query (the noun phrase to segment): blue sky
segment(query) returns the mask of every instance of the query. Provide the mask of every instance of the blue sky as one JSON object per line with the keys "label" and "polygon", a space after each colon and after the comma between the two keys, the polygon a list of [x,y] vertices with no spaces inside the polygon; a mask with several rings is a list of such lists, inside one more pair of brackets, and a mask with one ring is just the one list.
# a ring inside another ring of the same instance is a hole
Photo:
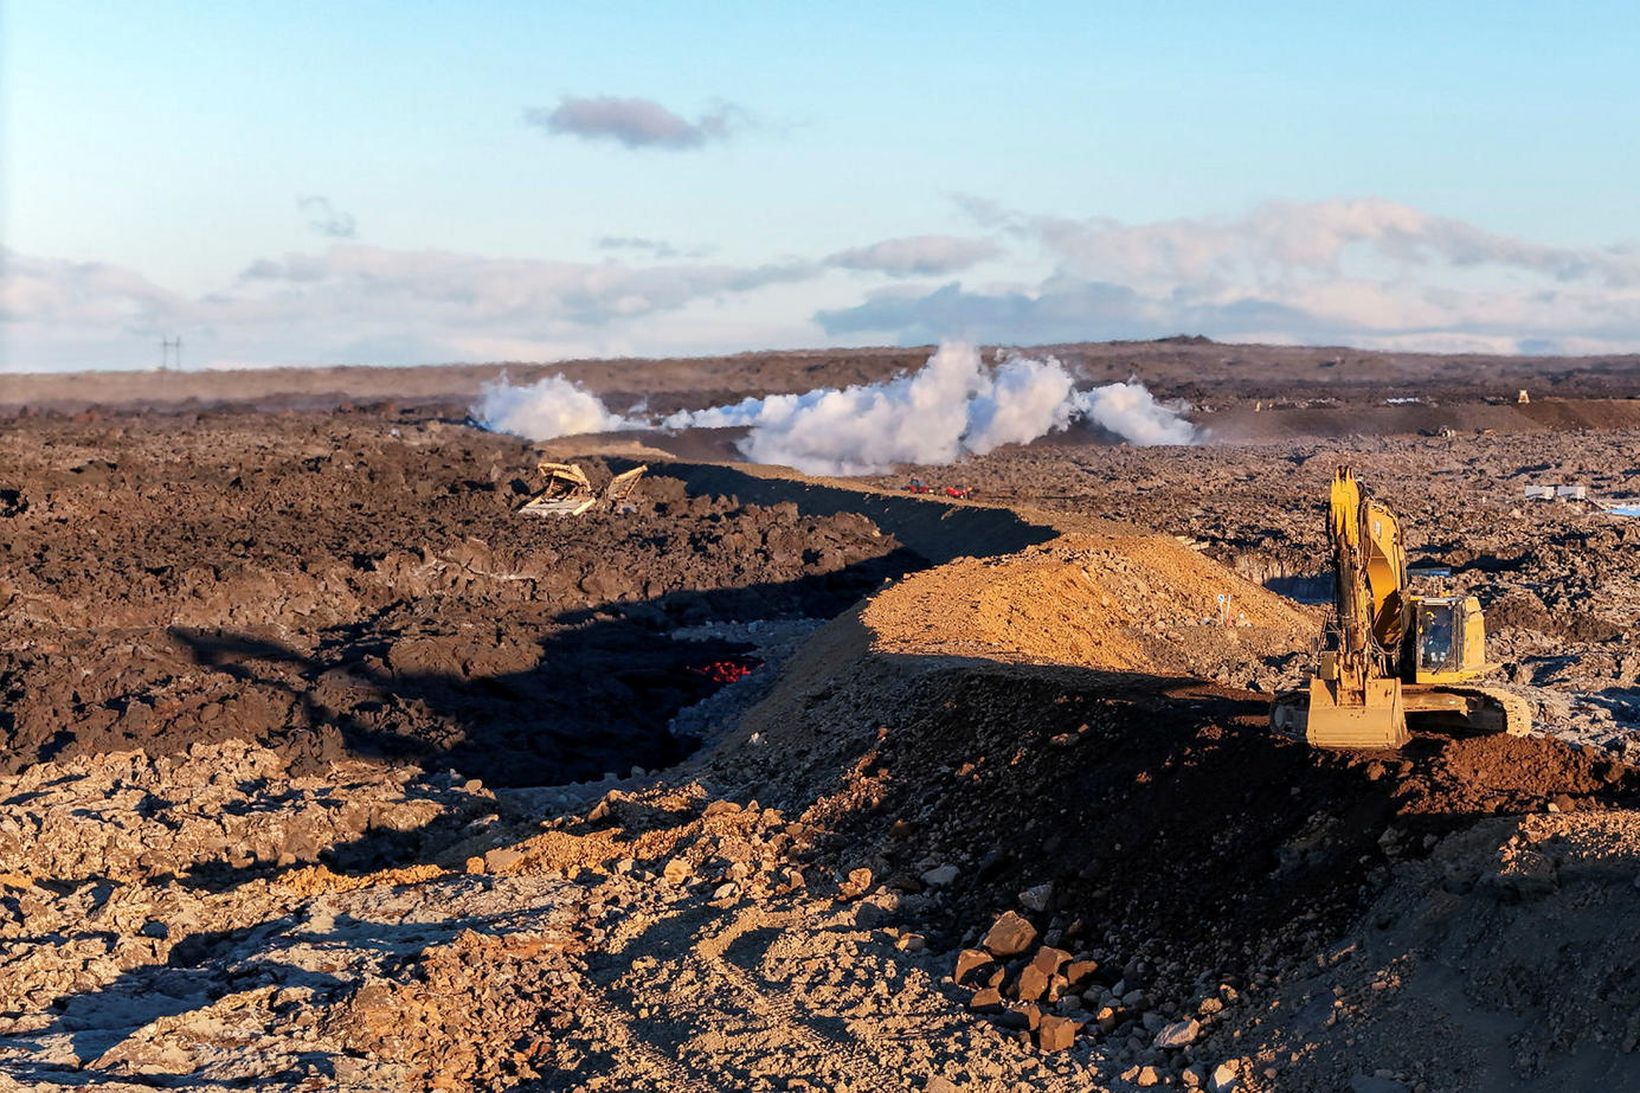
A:
{"label": "blue sky", "polygon": [[6,250],[0,328],[4,370],[149,366],[162,336],[183,335],[195,364],[402,363],[922,341],[947,335],[1017,343],[1202,332],[1212,337],[1415,347],[1604,352],[1640,348],[1640,16],[1631,4],[1438,4],[810,4],[98,3],[10,0],[0,10],[0,166]]}

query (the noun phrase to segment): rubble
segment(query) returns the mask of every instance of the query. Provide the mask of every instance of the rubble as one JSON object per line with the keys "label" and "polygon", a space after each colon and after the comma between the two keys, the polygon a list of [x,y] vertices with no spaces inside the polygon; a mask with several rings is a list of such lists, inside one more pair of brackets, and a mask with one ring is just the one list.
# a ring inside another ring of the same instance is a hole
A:
{"label": "rubble", "polygon": [[[9,743],[0,788],[0,1073],[16,1084],[486,1089],[515,1087],[1124,1088],[1137,1084],[1217,1090],[1579,1088],[1594,1065],[1608,1088],[1633,1086],[1637,1025],[1621,997],[1637,920],[1640,662],[1625,651],[1640,616],[1639,528],[1569,503],[1516,513],[1525,480],[1585,482],[1600,497],[1633,494],[1631,433],[1478,434],[1460,406],[1441,405],[1452,435],[1293,440],[1163,451],[1077,445],[997,451],[966,466],[985,494],[953,510],[1011,520],[1007,550],[938,516],[940,500],[890,499],[935,512],[930,528],[898,527],[864,495],[803,483],[751,505],[725,491],[692,496],[662,465],[617,513],[519,521],[521,445],[413,418],[269,416],[204,413],[180,422],[42,419],[0,436],[8,481],[0,492],[0,727]],[[1322,756],[1263,731],[1263,698],[1300,673],[1319,614],[1274,592],[1317,581],[1313,522],[1293,519],[1340,456],[1403,492],[1426,579],[1482,595],[1507,686],[1535,702],[1545,736],[1426,741],[1403,756]],[[935,569],[900,543],[923,544],[972,555]]]}

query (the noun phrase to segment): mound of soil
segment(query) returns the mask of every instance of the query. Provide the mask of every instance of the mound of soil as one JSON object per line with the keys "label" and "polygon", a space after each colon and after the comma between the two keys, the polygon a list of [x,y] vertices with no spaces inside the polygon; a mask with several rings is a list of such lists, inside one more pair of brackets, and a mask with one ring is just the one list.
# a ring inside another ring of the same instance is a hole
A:
{"label": "mound of soil", "polygon": [[[1550,740],[1495,737],[1460,740],[1422,737],[1405,758],[1326,753],[1271,735],[1263,698],[1177,678],[996,666],[935,671],[920,678],[899,712],[881,711],[882,728],[859,748],[852,770],[805,817],[840,832],[839,845],[879,847],[870,864],[906,891],[922,891],[919,875],[932,863],[956,865],[959,875],[921,922],[944,948],[968,941],[1026,889],[1052,885],[1047,904],[1030,914],[1044,933],[1103,962],[1110,985],[1123,978],[1181,1004],[1201,983],[1274,975],[1329,943],[1360,908],[1374,870],[1484,816],[1532,811],[1605,809],[1640,801],[1640,772]],[[1151,970],[1130,976],[1137,961]]]}
{"label": "mound of soil", "polygon": [[992,660],[1066,664],[1108,670],[1200,673],[1204,663],[1233,659],[1254,663],[1304,647],[1319,627],[1319,618],[1170,540],[1152,536],[1099,536],[1071,534],[1048,545],[998,559],[966,559],[912,576],[872,600],[863,618],[883,654],[974,656]]}
{"label": "mound of soil", "polygon": [[[1393,862],[1417,855],[1481,817],[1535,811],[1601,810],[1640,802],[1640,773],[1602,753],[1543,738],[1427,736],[1395,756],[1318,751],[1269,731],[1267,694],[1202,682],[1180,666],[1207,653],[1178,627],[1153,625],[1173,611],[1194,612],[1229,587],[1256,626],[1199,628],[1237,673],[1253,676],[1317,625],[1310,615],[1166,539],[1113,544],[1069,536],[1049,546],[987,563],[961,561],[908,578],[816,635],[772,696],[746,719],[758,742],[741,770],[762,796],[833,832],[841,867],[863,866],[909,895],[917,924],[942,948],[969,942],[1004,909],[1024,910],[1044,935],[1101,963],[1103,985],[1144,986],[1153,1003],[1182,1007],[1212,983],[1265,980],[1320,951],[1351,923]],[[929,890],[923,876],[936,866],[953,866],[957,877]],[[1020,892],[1052,893],[1022,908]]]}

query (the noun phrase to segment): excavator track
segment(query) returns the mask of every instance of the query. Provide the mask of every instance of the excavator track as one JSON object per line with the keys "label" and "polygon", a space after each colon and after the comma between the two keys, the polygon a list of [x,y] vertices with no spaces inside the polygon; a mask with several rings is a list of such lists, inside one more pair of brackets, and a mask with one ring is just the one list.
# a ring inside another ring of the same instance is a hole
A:
{"label": "excavator track", "polygon": [[1500,688],[1462,685],[1441,687],[1443,690],[1479,699],[1490,706],[1489,714],[1502,724],[1487,727],[1493,731],[1512,736],[1524,736],[1529,734],[1532,724],[1532,713],[1530,703],[1520,696]]}
{"label": "excavator track", "polygon": [[1531,708],[1525,699],[1501,688],[1463,684],[1418,685],[1410,684],[1402,688],[1407,718],[1437,724],[1444,720],[1471,732],[1520,736],[1528,734],[1531,727]]}
{"label": "excavator track", "polygon": [[[1407,685],[1403,690],[1406,712],[1415,724],[1426,716],[1438,717],[1444,714],[1461,723],[1465,729],[1485,734],[1528,735],[1532,725],[1531,704],[1520,696],[1501,688],[1463,685]],[[1284,735],[1299,738],[1306,737],[1310,696],[1306,690],[1291,690],[1276,695],[1271,705],[1271,727]]]}

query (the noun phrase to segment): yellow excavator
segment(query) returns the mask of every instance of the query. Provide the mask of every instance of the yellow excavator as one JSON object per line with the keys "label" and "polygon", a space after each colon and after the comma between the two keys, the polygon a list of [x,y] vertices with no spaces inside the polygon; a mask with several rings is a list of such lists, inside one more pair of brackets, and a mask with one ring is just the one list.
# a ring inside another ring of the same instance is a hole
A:
{"label": "yellow excavator", "polygon": [[1408,718],[1439,728],[1522,735],[1530,730],[1530,709],[1524,700],[1503,690],[1473,685],[1475,681],[1498,667],[1485,658],[1485,624],[1479,601],[1473,596],[1424,596],[1409,591],[1406,555],[1398,519],[1385,505],[1364,493],[1350,468],[1338,469],[1331,486],[1328,533],[1336,570],[1336,637],[1305,690],[1278,695],[1272,706],[1272,723],[1279,731],[1302,731],[1311,745],[1331,748],[1396,749],[1409,742]]}

